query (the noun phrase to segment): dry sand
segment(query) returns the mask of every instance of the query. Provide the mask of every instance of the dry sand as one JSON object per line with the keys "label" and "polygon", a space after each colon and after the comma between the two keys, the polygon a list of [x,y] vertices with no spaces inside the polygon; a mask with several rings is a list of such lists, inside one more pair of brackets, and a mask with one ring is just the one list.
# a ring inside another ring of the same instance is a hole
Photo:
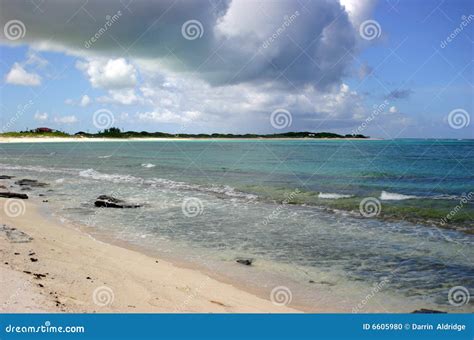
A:
{"label": "dry sand", "polygon": [[[25,214],[15,217],[7,216],[4,209],[7,202],[12,205],[12,201],[0,197],[0,225],[5,225],[16,230],[0,229],[0,312],[164,312],[175,312],[220,313],[224,312],[277,313],[297,312],[297,310],[282,306],[275,305],[271,302],[241,290],[229,284],[220,282],[196,270],[181,268],[168,262],[127,249],[95,240],[87,234],[53,219],[47,219],[39,214],[38,206],[30,200],[14,200]],[[28,241],[28,235],[33,239]]]}

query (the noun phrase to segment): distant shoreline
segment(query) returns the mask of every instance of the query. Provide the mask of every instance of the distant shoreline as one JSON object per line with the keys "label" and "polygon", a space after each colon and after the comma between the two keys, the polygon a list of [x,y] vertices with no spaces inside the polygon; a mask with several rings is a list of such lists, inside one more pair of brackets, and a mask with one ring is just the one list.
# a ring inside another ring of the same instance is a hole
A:
{"label": "distant shoreline", "polygon": [[266,138],[262,137],[252,138],[185,138],[179,137],[173,138],[151,137],[112,138],[108,137],[59,137],[43,137],[39,136],[37,137],[0,137],[0,143],[34,143],[43,142],[47,143],[54,142],[109,142],[132,141],[217,141],[221,140],[228,141],[274,141],[297,140],[326,140],[383,140],[376,138],[313,138],[309,137],[297,138]]}

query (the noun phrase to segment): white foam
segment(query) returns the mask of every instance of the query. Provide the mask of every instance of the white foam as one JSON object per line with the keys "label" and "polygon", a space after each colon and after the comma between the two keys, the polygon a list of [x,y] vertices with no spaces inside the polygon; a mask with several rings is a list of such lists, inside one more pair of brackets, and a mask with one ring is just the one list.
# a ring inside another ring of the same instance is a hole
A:
{"label": "white foam", "polygon": [[97,180],[105,180],[115,182],[115,183],[120,182],[142,182],[140,179],[133,176],[127,175],[111,174],[107,174],[101,173],[93,169],[88,169],[79,172],[79,176],[81,177],[90,178]]}
{"label": "white foam", "polygon": [[149,163],[145,163],[141,164],[142,167],[147,168],[152,168],[156,166],[155,164]]}
{"label": "white foam", "polygon": [[99,156],[98,158],[102,159],[106,159],[112,157],[112,155],[106,155],[104,156]]}
{"label": "white foam", "polygon": [[318,196],[318,198],[325,199],[335,199],[348,198],[353,196],[351,195],[344,194],[330,193],[324,193],[320,192]]}
{"label": "white foam", "polygon": [[403,200],[419,198],[417,196],[407,195],[382,191],[380,197],[381,200]]}

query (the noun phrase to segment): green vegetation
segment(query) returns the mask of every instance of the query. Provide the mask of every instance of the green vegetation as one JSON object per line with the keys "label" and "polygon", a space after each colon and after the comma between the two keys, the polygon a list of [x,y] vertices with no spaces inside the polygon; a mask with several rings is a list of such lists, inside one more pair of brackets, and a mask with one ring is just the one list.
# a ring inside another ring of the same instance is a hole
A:
{"label": "green vegetation", "polygon": [[264,135],[258,134],[222,134],[218,133],[208,134],[172,134],[161,132],[151,132],[143,131],[139,132],[135,131],[122,131],[118,128],[112,127],[96,133],[89,133],[81,131],[72,135],[59,131],[39,131],[39,129],[19,132],[11,132],[0,134],[0,136],[9,137],[69,137],[80,136],[92,138],[194,138],[198,139],[225,138],[231,139],[248,138],[258,138],[262,139],[283,138],[358,138],[363,139],[368,137],[360,134],[356,135],[343,135],[327,132],[291,132],[275,134],[268,134]]}
{"label": "green vegetation", "polygon": [[28,131],[12,132],[1,133],[0,136],[3,137],[71,137],[71,135],[61,131],[40,132],[33,130]]}

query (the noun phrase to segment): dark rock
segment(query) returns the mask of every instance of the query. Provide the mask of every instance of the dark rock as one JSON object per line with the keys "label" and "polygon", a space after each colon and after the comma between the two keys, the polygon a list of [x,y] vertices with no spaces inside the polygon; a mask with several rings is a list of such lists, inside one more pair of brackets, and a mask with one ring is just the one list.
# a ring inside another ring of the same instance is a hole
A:
{"label": "dark rock", "polygon": [[45,203],[50,202],[48,200],[44,200],[41,202]]}
{"label": "dark rock", "polygon": [[7,192],[0,192],[0,197],[9,198],[27,199],[28,199],[28,195],[26,194],[21,193]]}
{"label": "dark rock", "polygon": [[17,181],[14,183],[21,186],[38,187],[44,187],[49,185],[46,183],[36,181],[38,180],[26,179],[22,179]]}
{"label": "dark rock", "polygon": [[20,189],[23,191],[30,191],[31,189],[32,188],[28,187],[25,186]]}
{"label": "dark rock", "polygon": [[32,262],[36,262],[39,260],[36,258],[32,258],[31,256],[30,261]]}
{"label": "dark rock", "polygon": [[37,273],[33,273],[33,275],[35,278],[36,279],[41,280],[41,279],[46,277],[46,274]]}
{"label": "dark rock", "polygon": [[253,265],[252,264],[254,260],[252,259],[247,259],[240,258],[236,259],[236,262],[247,266]]}
{"label": "dark rock", "polygon": [[115,198],[110,196],[104,195],[100,195],[96,200],[94,204],[96,207],[115,208],[138,208],[142,206],[139,204],[132,203],[128,203],[123,200]]}
{"label": "dark rock", "polygon": [[423,309],[416,310],[411,313],[418,314],[444,314],[447,312],[437,310],[427,309],[421,308]]}
{"label": "dark rock", "polygon": [[14,176],[2,175],[0,175],[0,179],[10,179],[14,178]]}
{"label": "dark rock", "polygon": [[309,280],[309,283],[315,283],[315,281],[313,280]]}
{"label": "dark rock", "polygon": [[39,197],[43,197],[47,195],[44,194],[38,194]]}

